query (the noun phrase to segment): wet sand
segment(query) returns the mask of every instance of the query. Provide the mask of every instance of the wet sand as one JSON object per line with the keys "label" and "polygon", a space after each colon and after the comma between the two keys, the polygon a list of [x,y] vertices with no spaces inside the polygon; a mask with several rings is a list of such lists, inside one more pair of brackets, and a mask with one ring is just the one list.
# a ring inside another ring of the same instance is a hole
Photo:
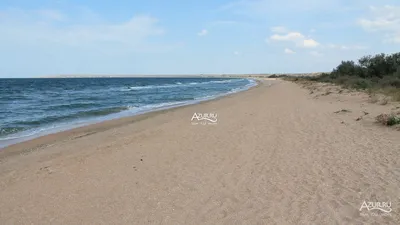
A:
{"label": "wet sand", "polygon": [[[284,81],[264,80],[259,86],[248,91],[200,104],[111,121],[50,135],[8,147],[0,152],[0,224],[374,224],[400,224],[399,210],[400,190],[400,133],[394,129],[380,126],[366,119],[357,121],[355,116],[367,110],[371,116],[389,106],[367,104],[356,98],[323,96],[317,99],[305,89],[296,84]],[[384,216],[377,211],[359,210],[364,201],[391,202],[392,212]],[[192,125],[191,120],[194,113],[218,113],[218,123],[213,125]],[[334,113],[344,108],[349,109],[350,113]]]}

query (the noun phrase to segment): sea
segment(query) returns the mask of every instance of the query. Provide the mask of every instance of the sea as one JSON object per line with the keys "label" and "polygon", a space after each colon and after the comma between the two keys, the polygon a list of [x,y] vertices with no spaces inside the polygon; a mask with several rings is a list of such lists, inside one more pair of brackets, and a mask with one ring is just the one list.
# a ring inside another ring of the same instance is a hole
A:
{"label": "sea", "polygon": [[117,118],[125,117],[175,107],[192,104],[249,89],[257,84],[254,80],[237,78],[40,78],[30,79],[0,79],[0,148],[48,134]]}

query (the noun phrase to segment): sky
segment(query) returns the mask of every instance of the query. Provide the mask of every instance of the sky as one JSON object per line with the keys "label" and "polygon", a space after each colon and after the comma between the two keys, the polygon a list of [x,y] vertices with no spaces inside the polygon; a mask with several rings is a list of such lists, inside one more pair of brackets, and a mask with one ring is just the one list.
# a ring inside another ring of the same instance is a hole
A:
{"label": "sky", "polygon": [[30,77],[71,74],[177,74],[285,73],[330,71],[343,60],[356,60],[363,56],[381,53],[392,53],[400,51],[400,2],[396,0],[274,0],[209,0],[195,1],[173,0],[122,0],[118,1],[70,0],[0,0],[0,77]]}

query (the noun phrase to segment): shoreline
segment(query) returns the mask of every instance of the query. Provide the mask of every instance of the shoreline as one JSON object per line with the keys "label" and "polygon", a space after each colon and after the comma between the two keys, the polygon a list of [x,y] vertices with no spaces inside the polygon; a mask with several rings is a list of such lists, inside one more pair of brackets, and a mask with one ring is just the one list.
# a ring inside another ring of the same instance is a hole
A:
{"label": "shoreline", "polygon": [[164,113],[196,105],[200,105],[212,101],[216,101],[220,99],[236,95],[259,87],[263,79],[251,78],[243,78],[245,79],[252,80],[256,83],[237,92],[221,94],[212,98],[198,101],[189,102],[185,104],[163,108],[159,108],[154,110],[141,112],[137,114],[110,119],[97,122],[88,123],[77,127],[68,128],[64,130],[61,130],[36,136],[13,143],[0,148],[0,162],[3,158],[29,152],[35,149],[45,147],[55,142],[66,140],[70,138],[77,138],[93,134],[107,130],[130,124]]}
{"label": "shoreline", "polygon": [[136,112],[122,111],[117,113],[111,114],[104,116],[88,118],[84,120],[69,121],[68,123],[54,124],[59,126],[54,127],[43,130],[36,133],[19,136],[14,138],[10,138],[5,140],[0,140],[0,152],[16,144],[22,143],[46,136],[88,126],[109,121],[116,120],[124,118],[132,117],[154,112],[160,111],[192,105],[193,105],[227,96],[245,91],[246,91],[259,85],[258,80],[250,77],[246,78],[242,78],[251,81],[248,85],[242,87],[236,91],[231,91],[213,96],[188,101],[159,107],[157,107],[150,109],[143,109]]}

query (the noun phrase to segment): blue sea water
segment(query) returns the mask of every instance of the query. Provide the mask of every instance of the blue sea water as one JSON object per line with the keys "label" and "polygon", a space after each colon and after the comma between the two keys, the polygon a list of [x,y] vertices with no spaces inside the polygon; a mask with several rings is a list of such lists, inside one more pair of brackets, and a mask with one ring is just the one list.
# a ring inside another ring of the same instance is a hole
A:
{"label": "blue sea water", "polygon": [[68,78],[52,79],[0,79],[0,148],[24,140],[54,132],[68,129],[88,124],[121,117],[139,114],[156,110],[184,105],[191,104],[244,90],[257,84],[254,80],[246,79],[222,78]]}

